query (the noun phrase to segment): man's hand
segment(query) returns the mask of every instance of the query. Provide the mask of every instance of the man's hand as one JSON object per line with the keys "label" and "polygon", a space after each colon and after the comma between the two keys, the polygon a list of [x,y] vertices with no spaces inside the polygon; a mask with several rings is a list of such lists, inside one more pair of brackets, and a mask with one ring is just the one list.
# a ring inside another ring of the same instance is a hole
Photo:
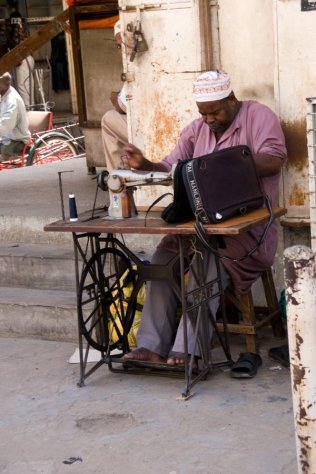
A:
{"label": "man's hand", "polygon": [[161,163],[154,163],[145,158],[141,150],[131,144],[127,144],[124,148],[121,157],[122,162],[124,167],[128,168],[139,169],[147,171],[164,171],[167,169],[166,166]]}
{"label": "man's hand", "polygon": [[143,153],[138,148],[131,144],[128,144],[124,147],[123,151],[123,155],[122,153],[121,159],[124,165],[124,167],[138,169],[148,169],[144,167],[147,165],[146,164],[146,162],[150,163],[143,155]]}

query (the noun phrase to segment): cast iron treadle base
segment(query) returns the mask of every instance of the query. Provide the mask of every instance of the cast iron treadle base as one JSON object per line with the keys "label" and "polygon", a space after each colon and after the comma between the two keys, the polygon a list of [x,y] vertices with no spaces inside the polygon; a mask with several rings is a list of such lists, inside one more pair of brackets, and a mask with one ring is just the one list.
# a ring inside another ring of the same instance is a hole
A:
{"label": "cast iron treadle base", "polygon": [[[130,371],[134,373],[146,373],[154,375],[167,376],[172,376],[181,378],[185,378],[185,371],[184,366],[171,366],[165,363],[156,363],[144,361],[130,360],[126,360],[122,358],[111,358],[108,362],[109,369],[113,372]],[[117,364],[121,364],[122,368],[121,369],[113,367],[112,363]],[[199,371],[195,369],[194,373],[198,373]]]}
{"label": "cast iron treadle base", "polygon": [[[185,366],[172,366],[165,363],[157,363],[145,361],[129,360],[123,359],[125,358],[110,357],[107,361],[108,366],[110,371],[115,372],[119,372],[131,370],[131,373],[152,373],[152,375],[169,376],[167,377],[173,376],[181,378],[185,378]],[[192,370],[192,373],[204,380],[207,378],[207,374],[217,368],[224,367],[229,367],[234,363],[231,361],[222,361],[224,362],[212,363],[209,367],[201,368],[196,368]],[[121,368],[114,368],[112,364],[121,364]]]}

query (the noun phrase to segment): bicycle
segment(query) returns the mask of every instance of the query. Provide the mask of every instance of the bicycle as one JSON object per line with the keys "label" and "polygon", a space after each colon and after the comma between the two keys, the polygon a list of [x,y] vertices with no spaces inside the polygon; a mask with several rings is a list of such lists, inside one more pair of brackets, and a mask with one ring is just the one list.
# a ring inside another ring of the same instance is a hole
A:
{"label": "bicycle", "polygon": [[85,157],[84,136],[80,134],[76,137],[74,129],[79,127],[77,122],[70,123],[57,127],[53,128],[53,112],[50,110],[30,110],[27,112],[29,121],[29,127],[31,134],[31,138],[25,145],[21,155],[17,155],[5,161],[0,162],[0,170],[19,167],[36,165],[49,163],[57,161],[61,161],[73,158]]}

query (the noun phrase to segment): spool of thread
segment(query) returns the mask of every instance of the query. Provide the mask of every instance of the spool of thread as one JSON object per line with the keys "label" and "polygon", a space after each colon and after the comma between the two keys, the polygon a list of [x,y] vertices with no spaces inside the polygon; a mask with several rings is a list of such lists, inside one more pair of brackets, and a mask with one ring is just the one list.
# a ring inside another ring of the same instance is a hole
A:
{"label": "spool of thread", "polygon": [[69,209],[70,221],[72,222],[76,222],[78,219],[78,215],[77,211],[75,195],[72,193],[70,193],[69,196]]}

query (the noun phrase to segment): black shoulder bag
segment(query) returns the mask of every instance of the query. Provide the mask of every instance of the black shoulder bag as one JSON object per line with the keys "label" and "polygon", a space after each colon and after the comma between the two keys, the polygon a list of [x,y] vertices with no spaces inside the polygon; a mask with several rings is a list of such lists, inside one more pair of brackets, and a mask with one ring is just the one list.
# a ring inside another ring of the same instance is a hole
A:
{"label": "black shoulder bag", "polygon": [[161,217],[168,223],[173,223],[186,222],[190,220],[194,219],[194,213],[191,207],[188,196],[183,177],[183,171],[187,163],[193,160],[179,160],[174,170],[173,175],[173,200],[162,212]]}
{"label": "black shoulder bag", "polygon": [[[273,215],[270,202],[267,196],[263,194],[251,151],[247,146],[242,145],[228,148],[196,158],[188,160],[179,161],[174,172],[174,200],[164,210],[161,217],[167,222],[172,223],[183,222],[196,218],[195,230],[202,243],[210,250],[221,258],[236,261],[241,261],[253,254],[264,241],[269,228],[273,220]],[[243,215],[264,205],[268,208],[269,214],[269,220],[258,242],[251,250],[241,257],[237,258],[222,255],[208,243],[207,233],[202,224],[220,223],[234,216]]]}

